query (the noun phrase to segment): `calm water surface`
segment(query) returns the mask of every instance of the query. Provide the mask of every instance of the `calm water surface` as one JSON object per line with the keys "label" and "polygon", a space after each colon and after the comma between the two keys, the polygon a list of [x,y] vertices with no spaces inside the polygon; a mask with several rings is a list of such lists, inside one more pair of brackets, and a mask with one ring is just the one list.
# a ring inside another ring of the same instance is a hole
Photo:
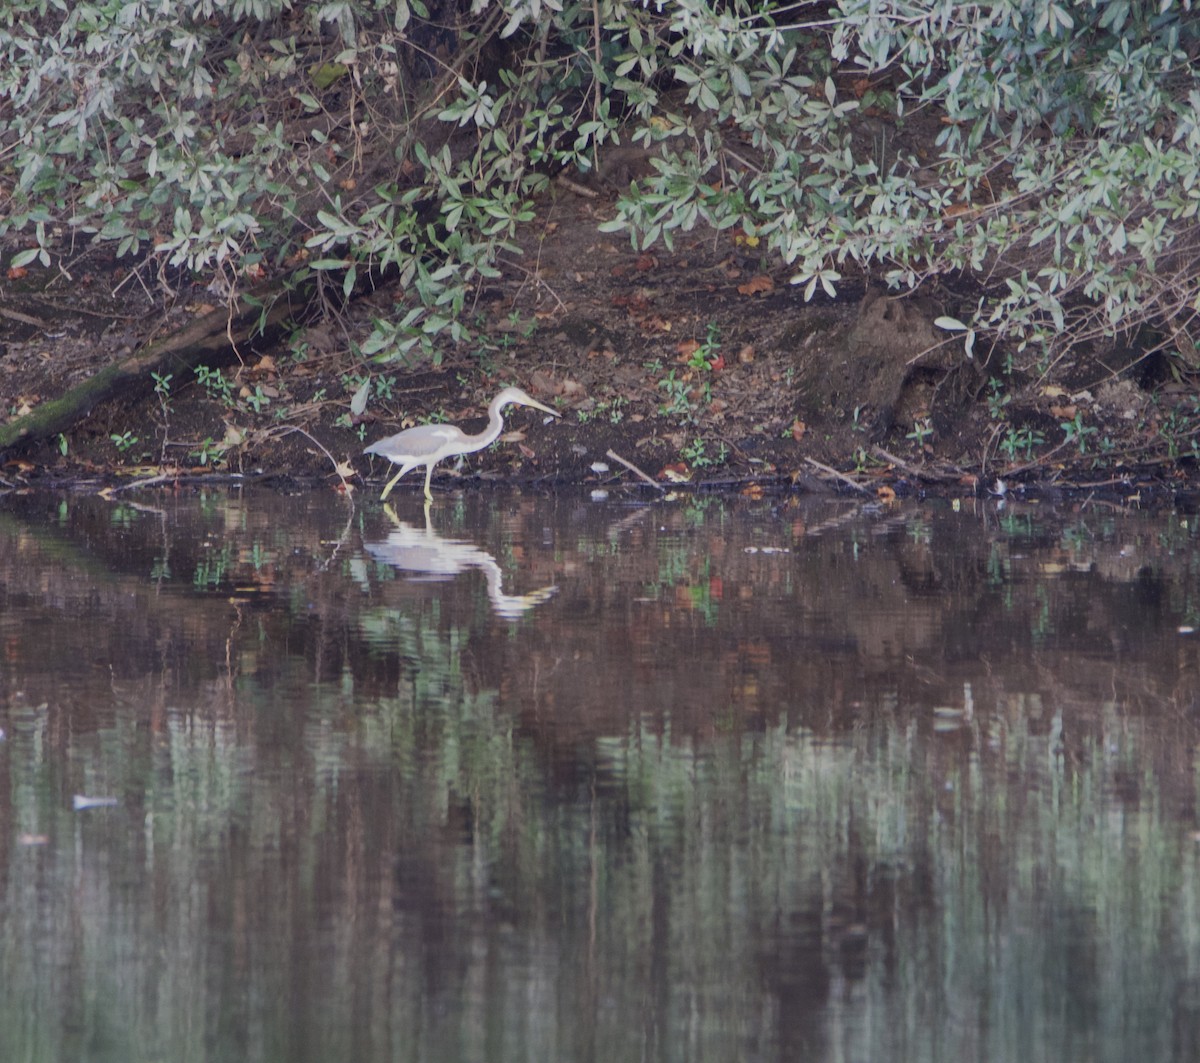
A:
{"label": "calm water surface", "polygon": [[1200,1059],[1200,634],[1200,558],[1194,514],[1148,515],[1099,506],[902,506],[683,498],[653,503],[479,493],[394,503],[233,491],[120,499],[8,495],[0,505],[0,1061],[564,1061],[1178,1061]]}

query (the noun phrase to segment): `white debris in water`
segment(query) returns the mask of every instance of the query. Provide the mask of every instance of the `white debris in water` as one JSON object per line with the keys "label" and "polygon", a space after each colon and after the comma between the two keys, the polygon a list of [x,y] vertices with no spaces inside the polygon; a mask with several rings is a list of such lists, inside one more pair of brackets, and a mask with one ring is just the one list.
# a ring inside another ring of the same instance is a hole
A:
{"label": "white debris in water", "polygon": [[114,797],[95,797],[77,794],[73,798],[73,804],[74,810],[79,811],[103,807],[112,807],[118,805],[118,799]]}

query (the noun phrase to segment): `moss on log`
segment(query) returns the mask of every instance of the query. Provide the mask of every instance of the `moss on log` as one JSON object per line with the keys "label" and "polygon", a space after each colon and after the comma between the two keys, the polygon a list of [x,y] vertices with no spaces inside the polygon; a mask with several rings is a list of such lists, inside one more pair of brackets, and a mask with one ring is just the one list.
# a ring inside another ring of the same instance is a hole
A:
{"label": "moss on log", "polygon": [[44,402],[26,415],[0,427],[0,453],[68,431],[101,404],[119,395],[135,394],[153,387],[153,374],[176,373],[204,364],[218,366],[233,359],[239,345],[260,337],[271,343],[302,310],[313,289],[310,279],[297,284],[287,279],[266,285],[237,300],[233,307],[215,310],[196,319],[177,332],[153,342],[122,361],[109,365],[56,399]]}

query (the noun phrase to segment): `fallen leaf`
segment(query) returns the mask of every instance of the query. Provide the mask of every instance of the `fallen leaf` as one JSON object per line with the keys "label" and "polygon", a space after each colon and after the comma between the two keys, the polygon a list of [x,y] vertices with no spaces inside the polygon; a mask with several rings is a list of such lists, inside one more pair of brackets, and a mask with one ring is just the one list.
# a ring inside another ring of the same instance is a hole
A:
{"label": "fallen leaf", "polygon": [[747,364],[752,363],[755,359],[755,347],[751,344],[745,344],[738,352],[737,359],[740,364]]}
{"label": "fallen leaf", "polygon": [[18,280],[24,278],[28,272],[26,267],[9,267],[7,273],[8,280]]}
{"label": "fallen leaf", "polygon": [[790,433],[795,442],[801,441],[806,433],[807,428],[806,423],[799,419],[796,419],[791,427]]}
{"label": "fallen leaf", "polygon": [[1076,405],[1067,405],[1063,406],[1057,405],[1051,405],[1049,411],[1054,417],[1069,421],[1075,418],[1078,408]]}
{"label": "fallen leaf", "polygon": [[678,360],[687,361],[696,351],[700,349],[701,344],[694,339],[684,339],[677,344],[675,349],[678,355]]}
{"label": "fallen leaf", "polygon": [[635,270],[642,272],[647,272],[657,268],[658,264],[658,259],[653,255],[648,253],[644,253],[637,258],[635,265]]}
{"label": "fallen leaf", "polygon": [[769,275],[759,274],[737,287],[737,291],[744,296],[751,296],[761,293],[770,291],[774,289],[774,283],[772,279]]}
{"label": "fallen leaf", "polygon": [[976,209],[972,204],[964,203],[950,204],[943,212],[943,218],[948,219],[975,213]]}

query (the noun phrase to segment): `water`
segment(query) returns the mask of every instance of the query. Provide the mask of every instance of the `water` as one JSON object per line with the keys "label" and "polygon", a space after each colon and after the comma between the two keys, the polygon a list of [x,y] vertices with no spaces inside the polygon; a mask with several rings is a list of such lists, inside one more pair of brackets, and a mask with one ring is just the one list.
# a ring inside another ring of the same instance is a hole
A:
{"label": "water", "polygon": [[922,507],[681,498],[652,505],[483,493],[438,497],[427,520],[418,499],[401,496],[392,511],[323,494],[209,492],[122,500],[9,495],[0,514],[0,1059],[30,1061],[452,1060],[1167,1061],[1200,1056],[1200,826],[1197,822],[1200,612],[1196,517],[1101,508],[941,503]]}

